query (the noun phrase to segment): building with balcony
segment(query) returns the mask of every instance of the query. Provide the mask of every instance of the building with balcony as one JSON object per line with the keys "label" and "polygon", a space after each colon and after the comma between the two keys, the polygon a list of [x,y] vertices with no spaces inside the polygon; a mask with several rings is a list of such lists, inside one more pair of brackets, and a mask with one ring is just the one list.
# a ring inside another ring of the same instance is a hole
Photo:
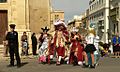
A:
{"label": "building with balcony", "polygon": [[109,8],[110,4],[109,6],[109,0],[90,0],[89,3],[89,28],[94,28],[96,31],[97,35],[99,35],[101,39],[102,42],[107,43],[108,43],[109,39],[108,38],[109,24]]}
{"label": "building with balcony", "polygon": [[120,0],[110,0],[110,18],[109,16],[110,20],[110,30],[112,31],[110,31],[112,34],[112,36],[116,34],[117,33],[119,33],[120,35]]}
{"label": "building with balcony", "polygon": [[88,29],[89,27],[89,9],[87,9],[84,13],[82,19],[82,23],[83,25],[82,24],[83,28]]}

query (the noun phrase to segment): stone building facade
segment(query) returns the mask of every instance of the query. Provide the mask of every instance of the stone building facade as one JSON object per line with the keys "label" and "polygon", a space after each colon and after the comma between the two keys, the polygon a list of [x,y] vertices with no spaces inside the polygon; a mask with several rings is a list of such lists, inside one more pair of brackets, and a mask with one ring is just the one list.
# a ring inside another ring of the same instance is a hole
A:
{"label": "stone building facade", "polygon": [[107,43],[108,43],[109,39],[108,35],[109,29],[109,10],[110,6],[109,3],[110,5],[109,0],[90,0],[89,3],[89,26],[91,27],[95,27],[93,28],[97,31],[96,32],[100,37],[102,42]]}
{"label": "stone building facade", "polygon": [[15,23],[16,25],[16,31],[18,31],[19,35],[19,40],[20,42],[20,38],[23,32],[26,31],[29,37],[30,38],[32,32],[39,33],[41,31],[41,27],[48,26],[50,26],[50,3],[49,1],[51,0],[0,0],[0,22],[1,20],[0,25],[0,44],[2,44],[2,41],[4,37],[5,31],[10,29],[9,26],[11,23]]}
{"label": "stone building facade", "polygon": [[117,33],[119,33],[120,35],[120,0],[110,0],[110,17],[109,15],[110,21],[110,30],[112,31],[110,31],[112,34],[112,36],[116,34]]}
{"label": "stone building facade", "polygon": [[[34,31],[36,34],[40,34],[42,26],[43,27],[48,26],[50,29],[50,0],[0,0],[0,44],[1,46],[5,36],[5,32],[10,30],[9,26],[12,22],[13,23],[16,25],[16,29],[15,29],[18,33],[19,39],[18,37],[19,41],[19,47],[21,44],[21,37],[24,31],[27,32],[30,48],[31,48],[31,35]],[[21,47],[20,48],[21,50]]]}
{"label": "stone building facade", "polygon": [[60,19],[64,21],[64,11],[60,10],[53,10],[52,9],[51,14],[50,27],[51,27],[50,30],[51,28],[50,32],[53,32],[54,30],[54,22],[59,19]]}

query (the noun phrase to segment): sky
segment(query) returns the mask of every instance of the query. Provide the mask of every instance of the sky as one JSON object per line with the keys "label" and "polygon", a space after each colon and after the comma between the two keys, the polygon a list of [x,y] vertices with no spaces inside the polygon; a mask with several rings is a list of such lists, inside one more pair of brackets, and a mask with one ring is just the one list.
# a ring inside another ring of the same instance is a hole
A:
{"label": "sky", "polygon": [[65,21],[67,21],[73,19],[74,14],[75,15],[79,15],[85,11],[89,6],[88,7],[89,3],[89,0],[51,0],[52,2],[52,7],[57,10],[63,10],[65,13]]}

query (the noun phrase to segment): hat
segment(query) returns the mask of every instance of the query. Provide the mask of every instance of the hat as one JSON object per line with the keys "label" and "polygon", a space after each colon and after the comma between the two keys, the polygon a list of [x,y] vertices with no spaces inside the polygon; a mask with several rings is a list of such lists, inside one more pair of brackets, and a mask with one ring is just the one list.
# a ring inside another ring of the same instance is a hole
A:
{"label": "hat", "polygon": [[15,29],[15,26],[17,25],[13,24],[8,25],[11,26],[9,27]]}
{"label": "hat", "polygon": [[61,20],[56,20],[58,21],[54,22],[55,29],[59,29],[61,25],[62,26],[63,26],[64,31],[65,30],[67,26],[68,25],[64,24],[66,23]]}
{"label": "hat", "polygon": [[40,28],[44,31],[42,32],[48,32],[49,31],[49,27],[48,29],[47,26],[44,28]]}

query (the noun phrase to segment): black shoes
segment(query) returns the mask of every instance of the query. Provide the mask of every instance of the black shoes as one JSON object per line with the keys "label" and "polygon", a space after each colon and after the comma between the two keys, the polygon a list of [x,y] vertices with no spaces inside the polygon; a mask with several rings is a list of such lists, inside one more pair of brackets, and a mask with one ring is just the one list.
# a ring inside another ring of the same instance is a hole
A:
{"label": "black shoes", "polygon": [[90,65],[90,68],[95,68],[95,65]]}
{"label": "black shoes", "polygon": [[81,68],[88,68],[89,66],[90,65],[83,64],[83,67]]}
{"label": "black shoes", "polygon": [[90,68],[94,69],[95,67],[95,65],[89,65],[83,64],[83,67],[81,68]]}
{"label": "black shoes", "polygon": [[[14,67],[16,65],[10,65],[12,64],[8,65],[6,66],[8,67]],[[17,68],[20,68],[21,67],[21,63],[20,65],[17,65]]]}

